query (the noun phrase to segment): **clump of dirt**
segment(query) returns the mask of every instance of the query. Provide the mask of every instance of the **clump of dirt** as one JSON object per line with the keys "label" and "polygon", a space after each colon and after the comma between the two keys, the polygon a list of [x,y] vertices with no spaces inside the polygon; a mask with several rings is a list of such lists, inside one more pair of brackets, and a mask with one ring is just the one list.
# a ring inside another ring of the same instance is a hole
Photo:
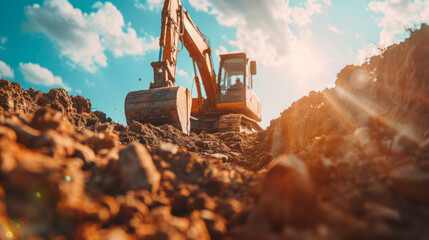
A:
{"label": "clump of dirt", "polygon": [[0,238],[28,239],[34,237],[45,239],[427,239],[429,235],[429,194],[427,190],[429,183],[429,85],[429,26],[423,24],[421,29],[413,32],[408,40],[388,48],[382,55],[374,57],[361,66],[347,66],[338,75],[335,88],[314,92],[296,102],[277,119],[273,120],[266,131],[249,135],[231,132],[210,134],[205,133],[186,135],[169,125],[157,127],[136,122],[126,126],[112,122],[102,112],[92,112],[89,100],[76,96],[69,96],[63,89],[53,89],[47,94],[33,89],[22,90],[18,84],[0,79]]}

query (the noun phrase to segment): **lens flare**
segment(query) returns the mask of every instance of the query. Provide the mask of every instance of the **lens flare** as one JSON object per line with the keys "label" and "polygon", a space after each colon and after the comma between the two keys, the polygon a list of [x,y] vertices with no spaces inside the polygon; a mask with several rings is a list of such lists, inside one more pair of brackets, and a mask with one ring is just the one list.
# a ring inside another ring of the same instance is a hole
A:
{"label": "lens flare", "polygon": [[65,176],[64,178],[66,182],[71,182],[71,178],[72,180],[71,176]]}
{"label": "lens flare", "polygon": [[[374,102],[364,98],[355,95],[351,93],[345,89],[340,86],[336,86],[336,91],[340,97],[348,101],[358,108],[367,113],[371,116],[376,116],[380,117],[380,112],[382,112],[381,108]],[[385,118],[379,118],[383,123],[393,129],[398,133],[402,134],[408,138],[416,143],[420,144],[423,140],[415,130],[412,126],[402,124],[392,120]]]}

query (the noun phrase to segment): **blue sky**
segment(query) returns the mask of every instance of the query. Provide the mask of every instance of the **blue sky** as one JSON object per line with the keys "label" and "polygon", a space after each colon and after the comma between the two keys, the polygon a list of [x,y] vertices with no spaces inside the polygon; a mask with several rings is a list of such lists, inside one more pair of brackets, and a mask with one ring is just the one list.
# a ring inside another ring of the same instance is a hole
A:
{"label": "blue sky", "polygon": [[[377,48],[401,41],[407,36],[405,29],[429,22],[429,1],[415,0],[307,0],[303,1],[295,0],[183,0],[182,3],[199,29],[210,38],[216,71],[219,64],[218,53],[244,51],[258,62],[258,73],[254,85],[255,91],[262,102],[263,120],[261,125],[265,127],[294,101],[314,90],[319,90],[333,86],[338,72],[346,65],[362,63],[369,56],[378,52]],[[114,121],[125,123],[124,100],[128,92],[148,88],[153,75],[150,63],[158,58],[158,38],[160,34],[162,0],[115,0],[111,1],[73,0],[21,0],[17,1],[0,1],[0,77],[20,83],[26,90],[30,87],[44,91],[54,87],[65,87],[72,95],[80,95],[91,99],[93,108],[107,113]],[[191,89],[193,76],[192,62],[187,51],[182,51],[179,55],[177,83]],[[195,86],[192,94],[196,96]]]}

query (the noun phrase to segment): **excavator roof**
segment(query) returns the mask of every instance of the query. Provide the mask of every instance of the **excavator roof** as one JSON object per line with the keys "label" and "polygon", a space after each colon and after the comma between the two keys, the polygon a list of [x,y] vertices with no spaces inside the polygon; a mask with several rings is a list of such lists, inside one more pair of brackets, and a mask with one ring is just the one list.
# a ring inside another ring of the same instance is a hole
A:
{"label": "excavator roof", "polygon": [[234,53],[222,54],[220,55],[221,59],[232,58],[245,58],[247,57],[246,53],[242,52],[238,52],[240,53]]}

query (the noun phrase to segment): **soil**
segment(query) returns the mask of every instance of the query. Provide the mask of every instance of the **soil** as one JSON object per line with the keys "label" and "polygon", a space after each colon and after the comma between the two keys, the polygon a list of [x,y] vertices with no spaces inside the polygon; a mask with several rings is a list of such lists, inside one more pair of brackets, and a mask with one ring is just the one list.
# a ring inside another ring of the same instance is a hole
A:
{"label": "soil", "polygon": [[294,103],[264,131],[251,134],[229,132],[221,133],[192,133],[188,136],[170,125],[156,126],[134,122],[128,126],[115,123],[102,112],[91,110],[91,101],[79,96],[70,96],[64,89],[51,89],[47,94],[33,89],[24,90],[18,83],[0,79],[0,239],[423,239],[429,239],[429,80],[429,26],[423,24],[420,30],[412,31],[408,40],[388,47],[381,55],[373,57],[361,66],[348,65],[338,74],[335,87],[319,92],[312,92]]}

